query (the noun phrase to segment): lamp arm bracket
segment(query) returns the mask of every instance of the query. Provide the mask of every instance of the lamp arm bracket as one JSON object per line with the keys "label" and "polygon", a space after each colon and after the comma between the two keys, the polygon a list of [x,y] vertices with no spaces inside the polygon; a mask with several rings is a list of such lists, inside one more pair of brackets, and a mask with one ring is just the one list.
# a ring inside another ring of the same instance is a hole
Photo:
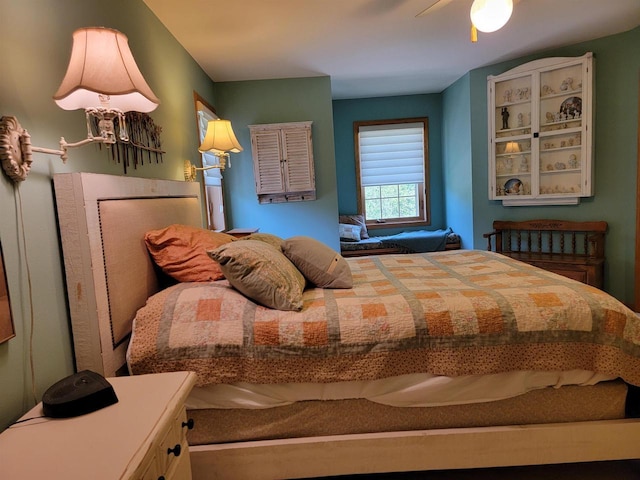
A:
{"label": "lamp arm bracket", "polygon": [[32,151],[30,135],[19,123],[16,117],[10,116],[4,116],[0,118],[0,161],[5,172],[15,183],[17,183],[25,180],[31,169],[32,157]]}
{"label": "lamp arm bracket", "polygon": [[77,142],[69,143],[62,136],[60,140],[60,150],[34,146],[31,143],[31,135],[21,126],[16,117],[10,116],[4,116],[0,118],[0,161],[5,172],[13,181],[17,183],[25,180],[30,171],[33,158],[33,152],[42,153],[61,156],[63,163],[66,163],[68,156],[68,149],[82,146],[91,143],[112,143],[109,138],[97,137],[92,135],[87,138]]}
{"label": "lamp arm bracket", "polygon": [[224,161],[217,165],[213,165],[202,167],[197,167],[188,160],[184,160],[184,175],[185,181],[191,182],[196,180],[197,171],[203,171],[213,169],[219,169],[223,171],[225,167]]}

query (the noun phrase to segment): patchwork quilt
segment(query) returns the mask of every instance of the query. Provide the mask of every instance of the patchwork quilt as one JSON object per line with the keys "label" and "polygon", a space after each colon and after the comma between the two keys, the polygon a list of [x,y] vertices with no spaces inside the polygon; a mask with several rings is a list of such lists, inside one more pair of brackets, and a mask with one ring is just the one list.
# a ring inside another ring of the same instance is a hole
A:
{"label": "patchwork quilt", "polygon": [[299,312],[273,310],[253,303],[225,281],[177,284],[154,295],[137,314],[128,353],[129,368],[134,375],[187,369],[197,373],[199,385],[239,382],[272,383],[370,380],[403,374],[423,372],[449,376],[498,373],[515,370],[591,370],[617,376],[632,384],[640,386],[640,320],[632,311],[604,291],[495,253],[475,250],[348,258],[355,284],[352,289],[309,288],[303,293],[304,308]]}

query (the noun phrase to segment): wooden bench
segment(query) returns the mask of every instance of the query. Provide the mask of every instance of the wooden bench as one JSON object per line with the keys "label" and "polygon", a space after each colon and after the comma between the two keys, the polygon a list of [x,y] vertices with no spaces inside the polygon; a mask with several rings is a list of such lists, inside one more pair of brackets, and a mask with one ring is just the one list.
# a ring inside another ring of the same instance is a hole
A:
{"label": "wooden bench", "polygon": [[493,232],[483,234],[488,242],[487,250],[492,251],[492,240],[495,236],[495,251],[516,259],[558,274],[574,279],[601,289],[603,288],[604,267],[605,235],[608,225],[603,221],[585,222],[541,219],[526,221],[493,221]]}

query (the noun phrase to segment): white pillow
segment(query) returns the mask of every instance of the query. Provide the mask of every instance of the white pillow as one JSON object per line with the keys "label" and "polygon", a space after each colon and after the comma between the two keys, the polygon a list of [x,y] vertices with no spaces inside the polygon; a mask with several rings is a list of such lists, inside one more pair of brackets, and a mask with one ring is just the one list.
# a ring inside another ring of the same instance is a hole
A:
{"label": "white pillow", "polygon": [[358,225],[345,224],[341,223],[339,225],[339,235],[341,241],[356,241],[356,242],[361,240],[361,235],[362,227]]}

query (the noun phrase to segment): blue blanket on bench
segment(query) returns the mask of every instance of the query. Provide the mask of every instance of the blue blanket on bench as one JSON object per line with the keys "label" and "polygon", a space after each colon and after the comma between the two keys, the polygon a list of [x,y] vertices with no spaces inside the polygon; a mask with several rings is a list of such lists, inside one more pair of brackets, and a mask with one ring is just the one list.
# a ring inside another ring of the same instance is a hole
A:
{"label": "blue blanket on bench", "polygon": [[422,230],[414,231],[408,231],[393,235],[376,237],[384,247],[401,248],[416,253],[421,253],[445,250],[447,237],[453,230],[450,228],[431,231]]}

